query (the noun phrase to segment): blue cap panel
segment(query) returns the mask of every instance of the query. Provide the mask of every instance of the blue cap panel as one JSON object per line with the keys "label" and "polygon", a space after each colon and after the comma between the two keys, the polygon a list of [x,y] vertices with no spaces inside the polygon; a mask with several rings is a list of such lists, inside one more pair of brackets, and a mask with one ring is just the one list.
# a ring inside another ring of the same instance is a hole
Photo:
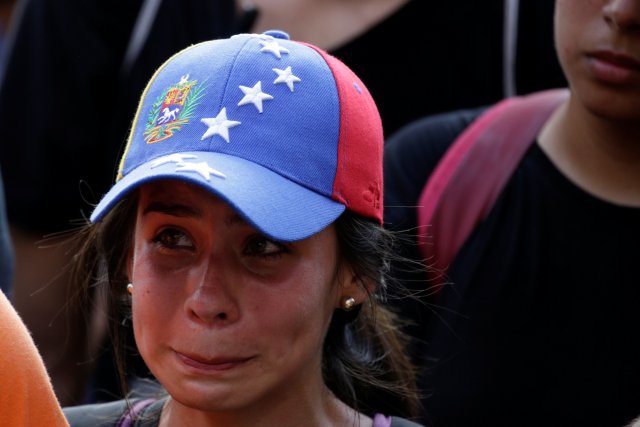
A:
{"label": "blue cap panel", "polygon": [[168,154],[186,151],[206,151],[223,153],[239,157],[263,166],[307,188],[331,197],[336,170],[340,112],[340,103],[332,73],[322,57],[314,50],[302,44],[265,35],[239,35],[227,40],[206,42],[187,49],[170,59],[152,80],[143,100],[124,165],[124,174],[147,161]]}

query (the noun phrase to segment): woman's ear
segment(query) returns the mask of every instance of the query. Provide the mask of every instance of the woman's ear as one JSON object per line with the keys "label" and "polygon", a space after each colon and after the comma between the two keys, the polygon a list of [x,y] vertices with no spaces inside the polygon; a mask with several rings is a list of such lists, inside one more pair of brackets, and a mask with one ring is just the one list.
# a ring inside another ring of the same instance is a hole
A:
{"label": "woman's ear", "polygon": [[[338,294],[338,299],[335,304],[336,308],[346,309],[350,309],[354,306],[364,303],[375,289],[375,285],[369,280],[363,280],[363,278],[357,275],[353,268],[347,264],[343,264],[338,274],[338,283],[340,288]],[[356,301],[354,302],[346,303],[346,301],[351,298]],[[350,304],[352,307],[346,307],[345,304]]]}

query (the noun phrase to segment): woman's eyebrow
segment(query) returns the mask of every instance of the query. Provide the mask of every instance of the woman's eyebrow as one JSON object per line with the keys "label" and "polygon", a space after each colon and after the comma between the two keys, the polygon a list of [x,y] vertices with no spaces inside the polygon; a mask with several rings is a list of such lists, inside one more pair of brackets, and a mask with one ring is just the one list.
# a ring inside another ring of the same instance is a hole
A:
{"label": "woman's eyebrow", "polygon": [[[146,215],[150,213],[159,213],[179,217],[194,217],[196,218],[204,216],[201,210],[190,205],[161,201],[155,201],[150,203],[143,209],[143,215]],[[227,216],[224,221],[228,226],[248,226],[247,221],[235,212]]]}
{"label": "woman's eyebrow", "polygon": [[238,225],[243,226],[248,224],[241,216],[236,213],[233,213],[226,218],[224,222],[229,226]]}
{"label": "woman's eyebrow", "polygon": [[160,213],[180,217],[201,217],[202,213],[200,210],[191,206],[183,204],[160,201],[155,201],[150,203],[143,209],[143,215],[146,215],[150,213]]}

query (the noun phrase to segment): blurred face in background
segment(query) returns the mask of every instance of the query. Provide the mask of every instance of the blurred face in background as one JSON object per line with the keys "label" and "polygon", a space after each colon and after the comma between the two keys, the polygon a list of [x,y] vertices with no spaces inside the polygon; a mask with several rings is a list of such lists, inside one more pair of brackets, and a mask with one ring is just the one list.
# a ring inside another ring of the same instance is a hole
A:
{"label": "blurred face in background", "polygon": [[636,122],[640,120],[640,0],[557,0],[555,14],[555,38],[559,59],[573,92],[586,109],[599,116],[611,119]]}

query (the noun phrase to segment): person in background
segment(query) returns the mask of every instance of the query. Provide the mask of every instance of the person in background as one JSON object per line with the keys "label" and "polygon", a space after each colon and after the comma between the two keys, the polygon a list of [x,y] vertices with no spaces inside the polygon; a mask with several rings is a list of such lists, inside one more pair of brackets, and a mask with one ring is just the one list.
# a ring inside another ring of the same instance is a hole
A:
{"label": "person in background", "polygon": [[[71,426],[93,426],[97,421],[144,419],[147,425],[268,426],[417,426],[407,419],[417,415],[418,396],[415,392],[415,371],[405,351],[405,337],[398,329],[402,320],[385,305],[385,294],[394,286],[387,273],[393,250],[392,234],[382,227],[382,155],[384,139],[379,111],[364,83],[342,62],[317,47],[292,40],[282,31],[241,35],[196,44],[172,56],[156,72],[143,92],[115,183],[94,208],[89,223],[76,238],[80,248],[74,259],[73,284],[87,290],[103,286],[110,294],[113,345],[118,345],[123,322],[131,320],[138,351],[164,391],[158,396],[64,408]],[[125,367],[120,363],[122,385],[127,386]]]}
{"label": "person in background", "polygon": [[[440,426],[625,426],[637,415],[640,398],[640,346],[636,345],[640,321],[636,313],[640,298],[640,274],[637,266],[640,250],[640,2],[633,0],[601,0],[585,2],[557,0],[555,12],[556,50],[569,84],[570,98],[554,111],[530,146],[485,219],[474,230],[448,266],[448,282],[425,307],[407,303],[402,312],[423,316],[414,332],[424,343],[415,353],[424,374],[421,380],[425,423]],[[485,108],[477,108],[430,116],[408,126],[390,138],[385,145],[385,217],[389,228],[409,230],[405,253],[422,260],[416,244],[417,234],[430,231],[416,222],[416,206],[425,183],[448,146]],[[429,289],[433,283],[414,276],[407,286]]]}

